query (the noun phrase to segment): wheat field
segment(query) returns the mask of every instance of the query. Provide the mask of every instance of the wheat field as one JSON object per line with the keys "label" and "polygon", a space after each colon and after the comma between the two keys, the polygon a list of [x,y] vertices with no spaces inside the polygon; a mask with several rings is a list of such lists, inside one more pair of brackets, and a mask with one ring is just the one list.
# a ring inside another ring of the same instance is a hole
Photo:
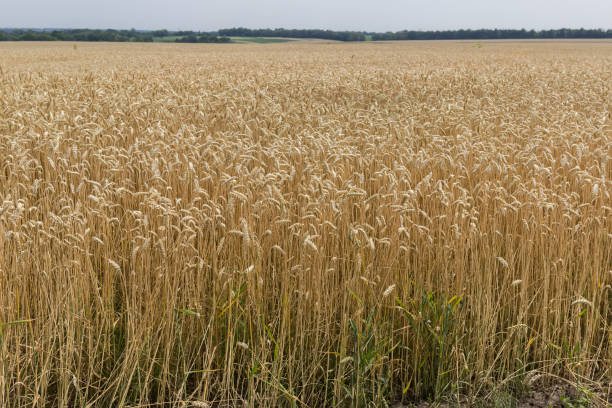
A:
{"label": "wheat field", "polygon": [[360,44],[309,43],[226,45],[19,43],[0,44],[0,406],[5,407],[363,407],[422,400],[476,398],[487,401],[501,391],[515,396],[534,384],[564,381],[602,391],[596,402],[605,405],[612,386],[612,133],[612,42],[432,42]]}

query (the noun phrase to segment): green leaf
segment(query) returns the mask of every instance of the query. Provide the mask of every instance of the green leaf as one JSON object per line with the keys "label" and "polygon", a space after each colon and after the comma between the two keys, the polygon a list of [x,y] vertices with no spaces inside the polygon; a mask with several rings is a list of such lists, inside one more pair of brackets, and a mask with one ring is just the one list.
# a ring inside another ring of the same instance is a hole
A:
{"label": "green leaf", "polygon": [[175,309],[177,312],[192,316],[200,317],[200,314],[197,312],[196,312],[189,310],[185,309],[181,309],[179,308],[180,309]]}
{"label": "green leaf", "polygon": [[363,301],[353,292],[349,289],[347,289],[349,293],[350,293],[352,297],[354,297],[361,306],[363,306]]}
{"label": "green leaf", "polygon": [[10,326],[23,324],[28,323],[34,321],[34,319],[26,319],[24,320],[20,320],[8,322],[0,324],[0,328],[2,328]]}

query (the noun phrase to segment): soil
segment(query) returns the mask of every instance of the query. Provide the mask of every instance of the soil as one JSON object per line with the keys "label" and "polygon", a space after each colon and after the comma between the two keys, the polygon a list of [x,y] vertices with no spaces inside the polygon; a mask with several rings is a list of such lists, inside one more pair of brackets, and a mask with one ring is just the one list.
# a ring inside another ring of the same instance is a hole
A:
{"label": "soil", "polygon": [[493,401],[486,403],[476,401],[475,403],[431,403],[423,402],[410,405],[395,404],[390,408],[466,408],[470,407],[483,408],[589,408],[612,407],[612,396],[609,388],[607,392],[594,392],[589,399],[575,389],[577,388],[569,385],[557,385],[547,388],[533,390],[528,392],[524,397],[519,400]]}

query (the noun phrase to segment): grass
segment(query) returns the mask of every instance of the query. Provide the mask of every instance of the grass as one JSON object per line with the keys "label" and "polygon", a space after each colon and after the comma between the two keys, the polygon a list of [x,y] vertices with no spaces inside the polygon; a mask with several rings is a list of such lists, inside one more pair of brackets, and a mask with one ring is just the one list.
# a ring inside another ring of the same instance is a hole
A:
{"label": "grass", "polygon": [[178,39],[182,38],[182,36],[166,36],[164,37],[153,37],[154,42],[174,42]]}
{"label": "grass", "polygon": [[[298,41],[294,39],[282,38],[255,37],[230,37],[232,42],[241,43],[257,43],[261,44],[272,43],[283,43],[287,42]],[[182,36],[166,36],[164,37],[154,37],[154,42],[174,42],[178,39],[182,38]]]}
{"label": "grass", "polygon": [[488,43],[483,49],[449,43],[339,44],[332,49],[304,42],[291,47],[197,47],[121,44],[89,44],[76,50],[61,44],[1,44],[0,95],[0,406],[9,407],[257,406],[261,407],[380,406],[424,400],[486,400],[506,407],[529,385],[563,380],[593,391],[612,383],[610,308],[612,297],[612,137],[609,108],[611,43]]}
{"label": "grass", "polygon": [[283,43],[287,42],[298,41],[296,39],[282,38],[258,37],[230,37],[233,42],[242,43],[256,43],[260,44],[275,43]]}

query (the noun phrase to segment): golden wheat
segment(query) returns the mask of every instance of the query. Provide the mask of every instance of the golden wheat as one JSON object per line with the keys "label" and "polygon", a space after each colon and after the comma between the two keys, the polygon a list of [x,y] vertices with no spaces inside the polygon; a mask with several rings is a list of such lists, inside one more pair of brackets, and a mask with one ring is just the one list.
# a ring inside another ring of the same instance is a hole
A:
{"label": "golden wheat", "polygon": [[165,45],[121,45],[1,44],[0,97],[0,404],[4,406],[238,406],[243,400],[251,406],[357,406],[417,398],[438,398],[453,392],[477,396],[498,386],[512,391],[536,378],[561,378],[591,386],[609,386],[612,376],[612,198],[611,42],[509,43],[430,42],[385,44]]}

